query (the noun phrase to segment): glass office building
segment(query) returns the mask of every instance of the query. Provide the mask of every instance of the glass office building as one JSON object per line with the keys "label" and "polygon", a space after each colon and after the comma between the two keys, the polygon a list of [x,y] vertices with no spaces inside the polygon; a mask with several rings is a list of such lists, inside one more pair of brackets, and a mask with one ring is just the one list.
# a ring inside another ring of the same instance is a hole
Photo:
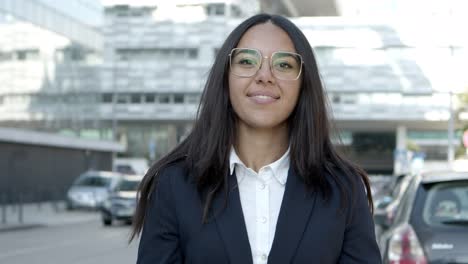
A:
{"label": "glass office building", "polygon": [[[0,1],[0,125],[50,131],[90,138],[115,139],[128,145],[127,155],[155,159],[166,153],[190,130],[208,71],[225,37],[243,18],[257,12],[258,5],[248,8],[239,1],[201,1],[161,6],[116,5],[101,7],[93,1],[72,1],[81,8],[80,15],[67,14],[67,8],[61,8],[50,1]],[[467,40],[463,36],[462,24],[451,21],[443,24],[429,20],[413,23],[411,27],[404,23],[376,23],[343,17],[298,17],[292,19],[304,32],[314,48],[331,105],[332,115],[341,134],[342,146],[349,146],[351,154],[370,171],[387,171],[392,168],[396,150],[406,149],[408,144],[415,145],[430,159],[447,159],[447,128],[450,120],[449,89],[468,84],[463,70],[468,66]],[[459,140],[455,137],[453,144],[459,145]]]}

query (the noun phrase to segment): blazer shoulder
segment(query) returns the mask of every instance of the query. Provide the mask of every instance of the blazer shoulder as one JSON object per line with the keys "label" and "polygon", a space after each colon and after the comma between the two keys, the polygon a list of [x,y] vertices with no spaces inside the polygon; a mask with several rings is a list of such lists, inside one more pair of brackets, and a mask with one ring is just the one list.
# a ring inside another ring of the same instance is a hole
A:
{"label": "blazer shoulder", "polygon": [[365,190],[365,186],[362,178],[357,171],[350,171],[352,170],[345,171],[344,169],[337,166],[333,166],[325,171],[328,181],[333,189],[339,188],[343,188],[347,192],[353,193],[355,188],[358,187]]}
{"label": "blazer shoulder", "polygon": [[185,159],[181,159],[163,166],[159,171],[157,176],[159,184],[165,186],[170,185],[177,186],[184,185],[190,182],[189,177],[190,172]]}
{"label": "blazer shoulder", "polygon": [[332,190],[332,195],[338,195],[340,202],[345,208],[349,209],[348,212],[352,212],[357,207],[367,207],[370,211],[370,207],[368,202],[367,195],[366,187],[364,181],[361,176],[357,172],[349,171],[347,172],[335,166],[332,171],[327,171],[327,178]]}

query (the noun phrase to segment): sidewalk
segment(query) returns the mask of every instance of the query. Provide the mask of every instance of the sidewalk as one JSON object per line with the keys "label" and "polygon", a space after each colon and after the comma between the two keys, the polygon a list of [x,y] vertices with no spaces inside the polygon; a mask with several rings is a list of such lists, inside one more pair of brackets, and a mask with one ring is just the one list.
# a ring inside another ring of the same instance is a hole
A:
{"label": "sidewalk", "polygon": [[3,222],[4,217],[2,208],[0,206],[0,232],[22,230],[34,228],[77,223],[91,221],[95,221],[101,218],[98,211],[66,211],[64,202],[43,202],[40,206],[36,203],[32,204],[23,204],[23,213],[22,222],[19,221],[19,211],[17,206],[12,205],[8,205],[5,210],[6,214],[6,223]]}

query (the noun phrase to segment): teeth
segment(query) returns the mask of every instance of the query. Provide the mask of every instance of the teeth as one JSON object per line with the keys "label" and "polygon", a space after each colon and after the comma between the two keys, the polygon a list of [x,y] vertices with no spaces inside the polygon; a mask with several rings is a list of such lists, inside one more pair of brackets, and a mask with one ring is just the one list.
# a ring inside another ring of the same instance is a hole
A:
{"label": "teeth", "polygon": [[268,99],[272,98],[272,97],[264,95],[257,95],[254,97],[262,99]]}

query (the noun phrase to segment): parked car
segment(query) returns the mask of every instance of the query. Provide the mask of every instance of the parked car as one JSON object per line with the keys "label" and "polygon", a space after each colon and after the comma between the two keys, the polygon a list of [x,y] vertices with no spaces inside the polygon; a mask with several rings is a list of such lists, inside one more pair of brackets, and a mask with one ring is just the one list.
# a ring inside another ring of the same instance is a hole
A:
{"label": "parked car", "polygon": [[113,161],[113,171],[114,171],[126,174],[131,174],[144,175],[147,171],[149,168],[148,160],[145,158],[137,158],[133,157],[135,158],[115,158]]}
{"label": "parked car", "polygon": [[389,184],[390,185],[392,185],[394,180],[394,176],[388,175],[369,175],[370,184],[371,190],[372,195],[374,200],[378,200],[380,198],[384,196],[388,196],[390,192]]}
{"label": "parked car", "polygon": [[114,220],[118,220],[126,222],[128,224],[130,224],[136,207],[137,197],[137,190],[143,176],[132,175],[128,175],[120,178],[115,186],[111,191],[108,197],[103,204],[101,208],[102,221],[103,225],[107,226],[111,225]]}
{"label": "parked car", "polygon": [[392,224],[389,230],[382,234],[379,242],[384,263],[424,264],[429,263],[468,263],[468,172],[431,172],[417,175],[411,179],[404,193]]}
{"label": "parked car", "polygon": [[387,230],[390,226],[394,219],[395,215],[404,193],[409,185],[410,182],[414,175],[410,174],[406,175],[400,175],[396,176],[388,188],[391,188],[391,194],[383,196],[379,198],[375,201],[374,219],[376,219],[376,223],[382,231],[380,232]]}
{"label": "parked car", "polygon": [[67,193],[66,206],[69,211],[78,208],[99,209],[102,203],[107,197],[109,190],[113,188],[117,180],[121,175],[120,173],[101,171],[87,171],[79,176],[73,183]]}

